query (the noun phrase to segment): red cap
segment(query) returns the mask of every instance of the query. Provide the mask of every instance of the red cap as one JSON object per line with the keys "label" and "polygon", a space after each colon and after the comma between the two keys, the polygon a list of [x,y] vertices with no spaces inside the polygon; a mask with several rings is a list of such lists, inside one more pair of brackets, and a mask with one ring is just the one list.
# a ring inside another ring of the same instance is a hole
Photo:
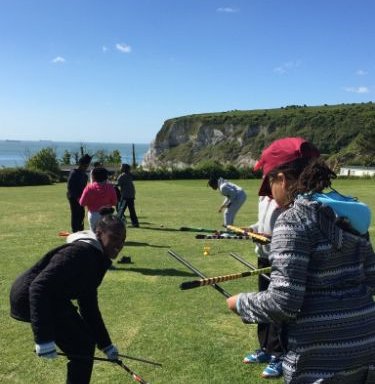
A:
{"label": "red cap", "polygon": [[291,162],[299,158],[310,158],[319,157],[320,154],[318,150],[315,146],[304,139],[299,137],[288,137],[286,138],[278,139],[271,143],[268,147],[264,149],[259,160],[254,167],[255,171],[262,169],[263,173],[263,181],[260,189],[258,193],[259,196],[270,196],[271,194],[268,178],[267,176],[269,172],[278,167]]}

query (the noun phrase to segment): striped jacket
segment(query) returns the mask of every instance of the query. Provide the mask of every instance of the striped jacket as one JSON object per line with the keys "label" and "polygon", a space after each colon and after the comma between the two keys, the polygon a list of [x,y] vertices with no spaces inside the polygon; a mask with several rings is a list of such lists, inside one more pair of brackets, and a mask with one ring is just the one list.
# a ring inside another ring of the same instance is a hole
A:
{"label": "striped jacket", "polygon": [[369,240],[345,231],[335,224],[333,211],[317,202],[301,199],[296,201],[292,207],[280,215],[275,224],[272,238],[270,259],[272,267],[270,286],[266,291],[240,294],[237,304],[237,310],[245,323],[283,323],[284,341],[286,355],[283,365],[285,383],[292,384],[330,383],[350,384],[375,383],[375,305],[372,297],[375,287],[375,255]]}

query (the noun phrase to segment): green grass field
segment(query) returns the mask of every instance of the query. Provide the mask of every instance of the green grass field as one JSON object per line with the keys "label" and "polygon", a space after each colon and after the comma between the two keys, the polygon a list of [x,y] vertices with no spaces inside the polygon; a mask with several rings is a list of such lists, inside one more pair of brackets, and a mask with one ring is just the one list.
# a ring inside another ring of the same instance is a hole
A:
{"label": "green grass field", "polygon": [[[120,352],[161,362],[163,369],[125,359],[129,366],[151,383],[203,384],[208,383],[265,383],[259,376],[264,366],[249,366],[242,363],[243,355],[257,347],[256,325],[244,325],[240,318],[227,310],[224,297],[209,286],[181,292],[178,284],[197,277],[166,253],[171,248],[209,276],[246,271],[245,267],[228,255],[233,250],[256,264],[253,242],[230,240],[195,240],[194,233],[177,231],[181,225],[221,229],[222,215],[216,212],[223,199],[219,193],[208,188],[204,180],[190,181],[136,181],[137,195],[136,206],[141,228],[129,228],[125,248],[120,254],[131,256],[133,264],[117,264],[117,269],[106,274],[99,292],[101,310],[114,343],[119,347]],[[0,307],[1,318],[0,327],[0,383],[53,384],[65,382],[65,360],[61,357],[53,361],[45,361],[34,356],[34,345],[30,325],[10,319],[8,299],[10,285],[17,276],[52,248],[64,242],[58,235],[59,230],[70,230],[70,216],[65,183],[52,186],[9,188],[0,188],[1,203],[0,208],[0,286],[1,290]],[[339,191],[356,196],[375,210],[375,192],[373,180],[339,180],[334,185]],[[245,226],[256,221],[258,180],[239,180],[239,184],[246,190],[249,198],[237,216],[235,224]],[[101,362],[94,365],[92,383],[131,383],[133,378],[120,368],[109,363]],[[256,289],[257,277],[241,279],[220,284],[232,294]],[[211,246],[210,256],[203,256],[203,246]],[[370,231],[373,241],[375,237],[374,223]],[[103,356],[99,350],[96,355]],[[281,379],[272,382],[281,383]]]}

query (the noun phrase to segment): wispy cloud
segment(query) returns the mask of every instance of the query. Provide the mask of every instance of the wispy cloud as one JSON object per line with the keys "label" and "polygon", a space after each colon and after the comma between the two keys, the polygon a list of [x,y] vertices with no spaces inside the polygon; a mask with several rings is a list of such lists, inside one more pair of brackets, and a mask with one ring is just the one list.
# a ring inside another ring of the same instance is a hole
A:
{"label": "wispy cloud", "polygon": [[130,53],[132,50],[131,46],[127,44],[123,43],[117,43],[116,45],[116,49],[123,53]]}
{"label": "wispy cloud", "polygon": [[285,74],[298,67],[301,65],[301,61],[299,60],[295,61],[290,61],[283,64],[279,66],[274,68],[274,72],[280,74]]}
{"label": "wispy cloud", "polygon": [[229,7],[221,7],[216,9],[217,12],[228,13],[235,13],[239,11],[239,9],[237,9]]}
{"label": "wispy cloud", "polygon": [[108,47],[103,45],[102,48],[102,52],[104,53],[108,51]]}
{"label": "wispy cloud", "polygon": [[356,75],[361,76],[367,75],[368,73],[367,71],[360,69],[356,71]]}
{"label": "wispy cloud", "polygon": [[348,92],[360,94],[369,93],[370,91],[368,87],[364,86],[360,86],[358,87],[345,87],[344,90]]}
{"label": "wispy cloud", "polygon": [[57,64],[61,64],[66,62],[65,58],[61,57],[62,56],[59,56],[55,57],[55,58],[51,60],[51,63]]}

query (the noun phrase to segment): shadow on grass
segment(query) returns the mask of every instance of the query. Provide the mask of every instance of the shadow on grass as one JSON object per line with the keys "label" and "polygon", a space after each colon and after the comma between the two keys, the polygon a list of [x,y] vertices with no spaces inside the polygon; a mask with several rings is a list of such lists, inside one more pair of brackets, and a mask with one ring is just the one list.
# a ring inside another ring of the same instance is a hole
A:
{"label": "shadow on grass", "polygon": [[176,232],[181,232],[180,230],[175,228],[161,227],[142,226],[141,225],[141,229],[152,230],[159,231]]}
{"label": "shadow on grass", "polygon": [[130,268],[116,266],[116,269],[111,269],[109,272],[123,271],[139,273],[149,276],[171,276],[192,277],[196,277],[196,275],[192,273],[178,270],[173,268],[161,269],[142,268],[138,268],[128,267]]}
{"label": "shadow on grass", "polygon": [[170,246],[166,245],[156,245],[150,244],[146,242],[127,241],[125,241],[125,242],[125,247],[132,246],[145,246],[159,248],[170,248]]}

